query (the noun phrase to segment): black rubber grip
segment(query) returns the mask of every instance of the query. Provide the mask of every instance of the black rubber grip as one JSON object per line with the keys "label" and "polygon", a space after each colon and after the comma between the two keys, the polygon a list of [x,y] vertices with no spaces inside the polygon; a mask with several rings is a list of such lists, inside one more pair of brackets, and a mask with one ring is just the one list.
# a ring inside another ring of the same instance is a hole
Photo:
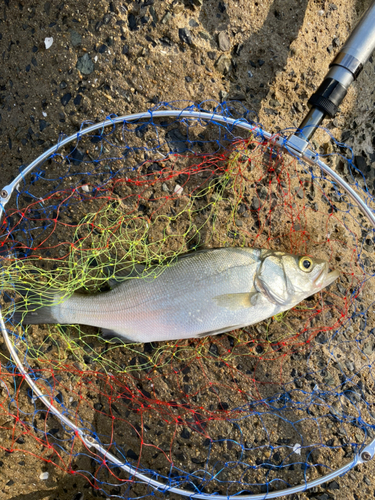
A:
{"label": "black rubber grip", "polygon": [[337,111],[338,107],[341,103],[347,93],[347,89],[339,82],[331,78],[326,78],[322,83],[316,92],[311,96],[309,100],[309,104],[318,109],[322,111],[325,115],[329,115],[331,118],[334,117]]}

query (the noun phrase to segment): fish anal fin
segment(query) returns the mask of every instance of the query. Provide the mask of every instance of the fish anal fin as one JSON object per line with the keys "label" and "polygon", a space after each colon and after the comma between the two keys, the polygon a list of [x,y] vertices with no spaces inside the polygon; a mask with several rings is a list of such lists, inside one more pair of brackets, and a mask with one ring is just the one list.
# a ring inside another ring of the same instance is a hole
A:
{"label": "fish anal fin", "polygon": [[114,342],[119,343],[133,343],[137,342],[135,340],[128,337],[126,335],[119,331],[103,328],[101,330],[102,336],[105,340]]}
{"label": "fish anal fin", "polygon": [[203,338],[207,336],[212,336],[217,335],[223,333],[229,332],[244,327],[244,325],[232,325],[221,329],[205,332],[199,333],[201,334],[196,335],[196,338]]}
{"label": "fish anal fin", "polygon": [[219,295],[213,298],[214,302],[219,306],[233,311],[254,307],[257,303],[261,293],[255,292],[251,292],[249,293],[241,293],[227,294]]}

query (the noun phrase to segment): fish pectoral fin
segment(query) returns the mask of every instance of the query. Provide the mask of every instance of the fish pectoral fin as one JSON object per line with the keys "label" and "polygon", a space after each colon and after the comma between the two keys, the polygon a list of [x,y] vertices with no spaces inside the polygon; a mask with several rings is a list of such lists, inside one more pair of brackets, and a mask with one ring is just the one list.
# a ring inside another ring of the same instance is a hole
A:
{"label": "fish pectoral fin", "polygon": [[225,294],[216,296],[212,299],[218,306],[234,311],[246,308],[254,307],[257,303],[261,295],[259,292],[252,292],[248,293],[243,293]]}

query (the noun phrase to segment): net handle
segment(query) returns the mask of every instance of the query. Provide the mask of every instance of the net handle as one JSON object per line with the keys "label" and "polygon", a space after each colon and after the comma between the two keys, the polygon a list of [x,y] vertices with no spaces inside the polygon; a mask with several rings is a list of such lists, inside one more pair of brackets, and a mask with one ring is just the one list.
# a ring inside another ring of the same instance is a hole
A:
{"label": "net handle", "polygon": [[310,98],[308,102],[312,106],[304,119],[300,125],[296,136],[306,140],[310,140],[318,127],[326,116],[333,118],[336,115],[338,108],[344,99],[347,93],[349,88],[357,78],[375,48],[375,0],[372,3],[364,14],[354,30],[350,35],[330,65],[330,69],[319,87]]}
{"label": "net handle", "polygon": [[[300,150],[296,147],[291,147],[286,138],[271,134],[243,119],[235,119],[215,113],[187,110],[162,110],[160,111],[152,111],[111,118],[83,129],[59,142],[41,155],[24,169],[14,180],[0,191],[1,202],[0,223],[5,211],[5,206],[21,180],[35,168],[65,145],[99,129],[103,129],[109,126],[154,117],[196,118],[201,120],[217,122],[251,131],[255,136],[271,143],[275,147],[283,149],[287,154],[305,161],[309,164],[319,166],[325,173],[336,181],[347,193],[375,228],[375,216],[356,192],[336,173],[322,161],[311,150]],[[368,461],[373,458],[375,451],[375,438],[358,453],[351,462],[332,472],[315,480],[293,487],[267,493],[244,495],[226,495],[195,493],[176,487],[172,487],[150,478],[131,466],[125,464],[108,451],[92,436],[85,434],[52,403],[50,398],[42,393],[24,367],[18,355],[16,346],[12,342],[8,334],[3,317],[0,310],[0,329],[9,352],[19,371],[35,395],[40,399],[50,412],[76,433],[87,448],[94,448],[103,456],[105,461],[110,462],[141,481],[159,491],[179,494],[183,496],[204,500],[264,500],[298,493],[331,480],[345,473],[355,466]]]}

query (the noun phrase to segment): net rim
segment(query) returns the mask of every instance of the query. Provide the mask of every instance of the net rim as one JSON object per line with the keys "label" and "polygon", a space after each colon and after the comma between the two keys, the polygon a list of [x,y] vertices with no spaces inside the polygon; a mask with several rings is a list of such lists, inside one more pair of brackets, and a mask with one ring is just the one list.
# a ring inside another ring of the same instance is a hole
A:
{"label": "net rim", "polygon": [[[375,227],[375,216],[363,200],[344,179],[327,165],[313,152],[309,149],[300,149],[294,145],[288,143],[289,139],[283,136],[270,133],[244,118],[236,119],[213,112],[185,110],[156,110],[109,118],[85,128],[63,139],[43,153],[32,162],[9,184],[0,190],[0,223],[5,212],[5,207],[19,183],[23,179],[36,167],[64,146],[77,139],[94,131],[121,123],[132,122],[140,119],[165,117],[190,118],[213,121],[250,131],[257,137],[271,143],[289,155],[321,168],[324,172],[341,186],[355,203],[371,224]],[[239,493],[234,495],[227,495],[196,493],[175,487],[171,487],[140,473],[137,469],[123,463],[103,447],[91,436],[85,433],[55,407],[48,398],[41,392],[25,369],[8,334],[2,314],[0,309],[0,328],[6,345],[19,371],[33,392],[53,414],[76,434],[88,448],[94,448],[103,456],[105,461],[109,462],[156,490],[179,494],[183,496],[204,500],[256,500],[269,499],[299,493],[320,485],[346,473],[355,466],[367,462],[372,459],[375,453],[375,438],[355,456],[352,461],[336,470],[319,478],[300,485],[266,493],[248,495]]]}

